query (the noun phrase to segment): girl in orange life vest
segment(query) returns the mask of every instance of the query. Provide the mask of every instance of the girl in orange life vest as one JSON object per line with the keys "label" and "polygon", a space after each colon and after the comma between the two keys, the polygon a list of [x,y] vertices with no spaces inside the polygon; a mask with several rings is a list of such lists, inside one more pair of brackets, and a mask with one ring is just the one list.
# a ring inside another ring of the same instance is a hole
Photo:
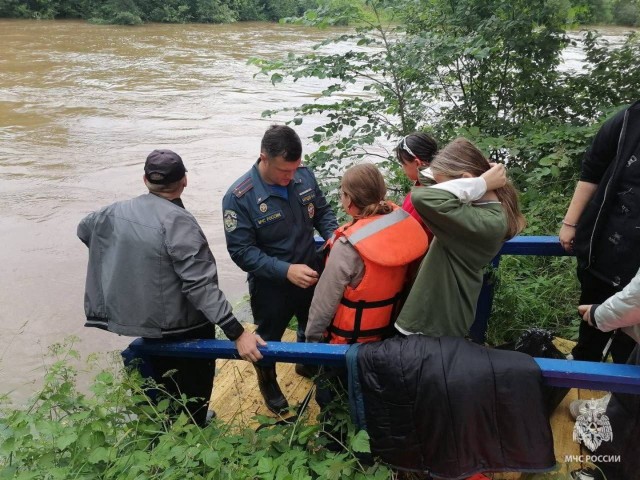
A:
{"label": "girl in orange life vest", "polygon": [[[438,149],[437,143],[432,137],[425,133],[421,132],[414,132],[402,138],[395,150],[397,158],[406,176],[412,181],[414,186],[420,186],[419,173],[429,166]],[[409,213],[423,226],[429,238],[430,243],[433,238],[433,234],[425,224],[411,202],[411,192],[409,192],[403,201],[402,208]]]}
{"label": "girl in orange life vest", "polygon": [[337,229],[330,241],[330,253],[323,273],[317,285],[310,309],[306,332],[307,341],[316,342],[326,339],[331,343],[354,343],[380,340],[389,333],[391,324],[397,313],[398,302],[407,282],[408,266],[425,253],[428,243],[427,236],[417,221],[406,212],[385,199],[386,189],[383,177],[375,165],[364,163],[349,168],[344,174],[341,183],[341,200],[343,208],[354,219]]}
{"label": "girl in orange life vest", "polygon": [[[351,343],[377,341],[390,333],[401,293],[406,286],[408,265],[424,255],[428,245],[428,238],[420,224],[406,212],[392,203],[385,200],[386,188],[383,177],[374,164],[360,164],[350,168],[344,173],[341,183],[341,202],[344,209],[354,220],[337,229],[330,242],[330,253],[324,270],[317,284],[311,305],[305,334],[307,342]],[[346,372],[344,368],[326,367],[316,379],[316,400],[325,415],[331,415],[324,408],[333,400],[335,391],[344,390]],[[340,432],[334,431],[334,436],[339,438]]]}

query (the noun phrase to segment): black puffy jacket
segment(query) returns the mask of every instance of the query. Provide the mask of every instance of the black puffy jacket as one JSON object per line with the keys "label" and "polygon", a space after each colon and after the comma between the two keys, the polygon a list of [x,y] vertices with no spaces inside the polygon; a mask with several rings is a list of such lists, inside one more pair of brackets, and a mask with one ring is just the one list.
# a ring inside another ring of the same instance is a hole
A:
{"label": "black puffy jacket", "polygon": [[394,467],[406,470],[426,472],[437,478],[464,478],[478,472],[495,471],[547,471],[555,466],[552,436],[541,393],[541,372],[532,357],[516,352],[489,349],[455,337],[431,338],[419,334],[351,347],[347,356],[351,409],[356,425],[367,430],[370,436],[372,453]]}

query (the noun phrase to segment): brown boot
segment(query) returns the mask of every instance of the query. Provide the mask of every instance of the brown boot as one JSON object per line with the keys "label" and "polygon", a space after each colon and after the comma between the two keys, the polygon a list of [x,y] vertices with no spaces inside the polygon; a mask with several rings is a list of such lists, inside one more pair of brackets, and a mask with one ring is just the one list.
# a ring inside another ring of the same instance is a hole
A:
{"label": "brown boot", "polygon": [[288,403],[281,390],[277,382],[275,365],[265,366],[259,366],[254,364],[257,374],[258,383],[260,391],[265,401],[267,408],[274,413],[279,415],[285,413],[288,408]]}

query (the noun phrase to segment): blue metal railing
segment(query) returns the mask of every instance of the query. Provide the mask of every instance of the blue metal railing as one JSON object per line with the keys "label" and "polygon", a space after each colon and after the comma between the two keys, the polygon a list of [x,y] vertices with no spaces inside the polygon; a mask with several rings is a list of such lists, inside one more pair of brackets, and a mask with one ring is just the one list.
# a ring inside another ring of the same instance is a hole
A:
{"label": "blue metal railing", "polygon": [[[499,266],[500,260],[502,255],[525,255],[548,256],[571,256],[561,246],[557,237],[551,236],[518,236],[506,242],[505,242],[499,253],[493,260],[491,264],[496,270]],[[491,274],[486,274],[476,308],[476,313],[475,320],[470,329],[470,336],[477,343],[481,344],[485,342],[489,318],[492,309],[494,285]]]}
{"label": "blue metal railing", "polygon": [[[640,366],[550,359],[536,358],[546,384],[561,387],[572,387],[640,394]],[[234,359],[238,358],[234,343],[227,340],[207,340],[168,342],[146,342],[142,339],[134,340],[122,355],[129,359],[155,355]],[[276,362],[333,365],[344,365],[347,345],[310,344],[281,342],[270,342],[261,351],[265,358]],[[493,263],[497,268],[501,255],[518,255],[563,256],[567,255],[560,246],[557,237],[515,237],[505,244]],[[493,285],[486,281],[478,301],[478,310],[473,328],[484,337],[491,306]]]}

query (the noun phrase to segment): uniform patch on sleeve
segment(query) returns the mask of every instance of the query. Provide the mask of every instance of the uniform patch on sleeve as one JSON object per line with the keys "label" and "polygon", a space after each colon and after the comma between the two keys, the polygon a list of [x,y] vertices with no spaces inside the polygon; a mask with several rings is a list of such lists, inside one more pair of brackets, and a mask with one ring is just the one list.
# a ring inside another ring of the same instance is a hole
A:
{"label": "uniform patch on sleeve", "polygon": [[223,217],[224,227],[226,232],[230,232],[234,231],[237,227],[238,220],[237,219],[237,213],[234,211],[229,209],[224,211]]}

